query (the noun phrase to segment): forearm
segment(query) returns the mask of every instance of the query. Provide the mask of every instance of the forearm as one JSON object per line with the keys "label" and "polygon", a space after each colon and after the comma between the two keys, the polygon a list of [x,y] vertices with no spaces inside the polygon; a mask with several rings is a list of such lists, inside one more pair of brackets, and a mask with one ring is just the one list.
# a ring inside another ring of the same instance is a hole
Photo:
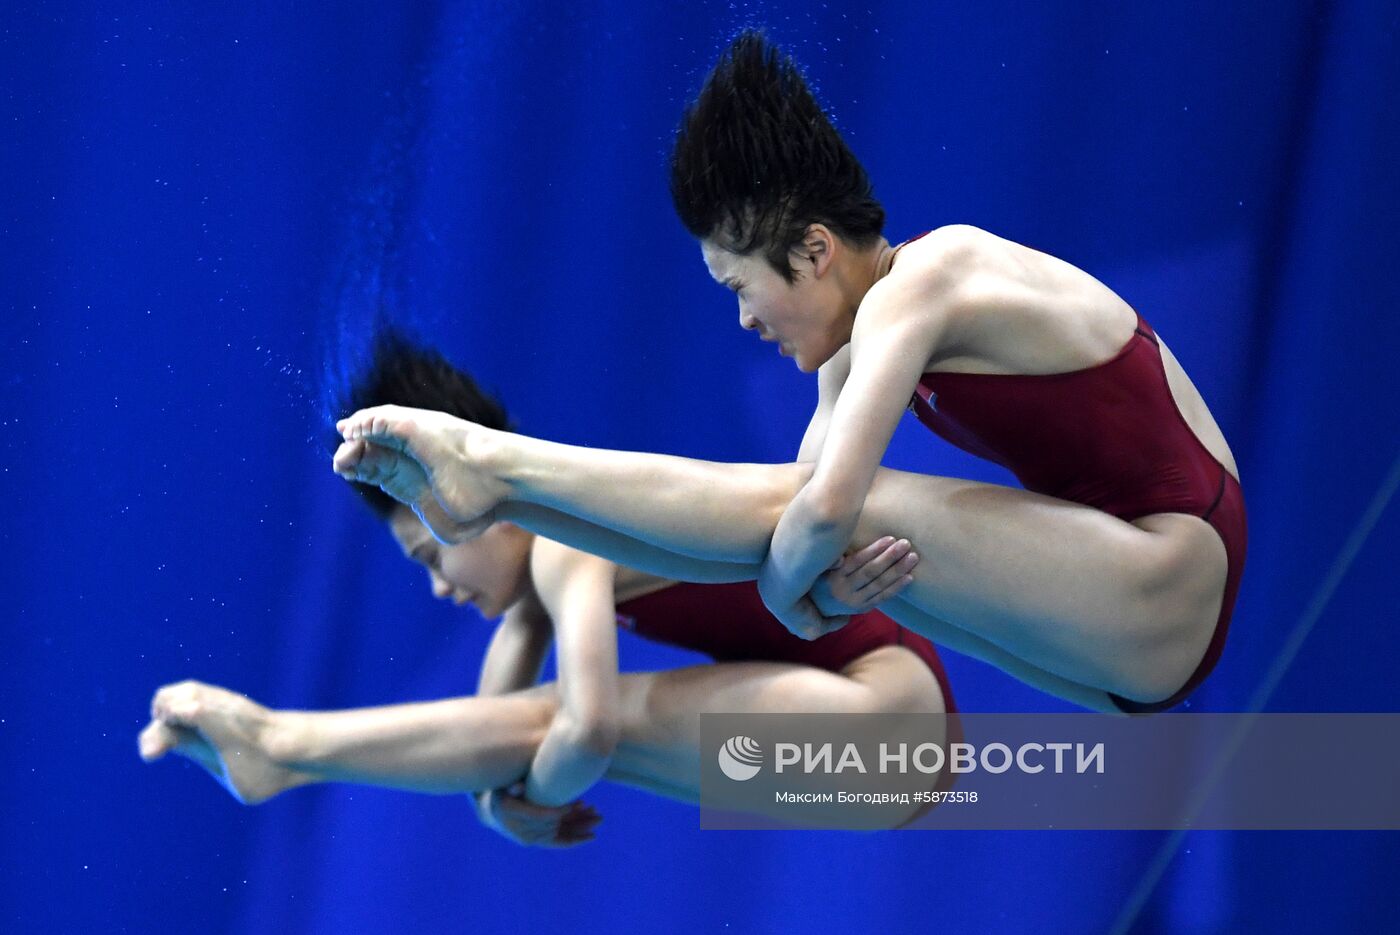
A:
{"label": "forearm", "polygon": [[495,697],[468,697],[431,702],[329,712],[275,711],[274,729],[269,732],[269,756],[315,782],[348,782],[429,793],[463,793],[503,787],[522,778],[546,734],[556,706],[551,693],[534,692]]}
{"label": "forearm", "polygon": [[478,678],[477,696],[501,695],[531,687],[538,682],[553,637],[548,624],[533,626],[527,623],[508,620],[498,627],[488,647]]}
{"label": "forearm", "polygon": [[541,805],[565,805],[577,799],[607,772],[617,741],[616,732],[606,727],[582,725],[562,712],[555,719],[531,762],[525,789],[526,799]]}
{"label": "forearm", "polygon": [[844,512],[818,506],[818,496],[809,486],[796,496],[777,525],[761,582],[766,600],[772,603],[792,603],[808,592],[811,586],[844,552],[850,543],[858,520],[858,512]]}

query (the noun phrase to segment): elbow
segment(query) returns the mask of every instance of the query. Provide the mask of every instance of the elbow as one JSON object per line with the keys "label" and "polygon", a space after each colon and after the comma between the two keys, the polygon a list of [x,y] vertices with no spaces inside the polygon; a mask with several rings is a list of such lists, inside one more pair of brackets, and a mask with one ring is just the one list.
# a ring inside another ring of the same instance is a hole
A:
{"label": "elbow", "polygon": [[[842,491],[819,485],[803,491],[801,521],[808,535],[823,536],[841,532],[858,518],[860,499],[849,496]],[[852,509],[851,502],[856,502],[856,507]]]}
{"label": "elbow", "polygon": [[579,745],[587,754],[600,760],[610,760],[616,750],[620,740],[620,728],[615,721],[598,720],[584,724],[578,738]]}
{"label": "elbow", "polygon": [[580,754],[591,759],[607,760],[611,758],[620,740],[620,725],[617,718],[605,712],[593,711],[569,717],[565,726],[565,739],[569,746]]}

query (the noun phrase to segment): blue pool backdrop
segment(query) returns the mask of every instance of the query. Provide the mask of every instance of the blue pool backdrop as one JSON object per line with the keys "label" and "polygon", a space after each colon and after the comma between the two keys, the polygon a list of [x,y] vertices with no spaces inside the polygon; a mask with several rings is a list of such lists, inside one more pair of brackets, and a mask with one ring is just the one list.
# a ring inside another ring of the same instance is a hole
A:
{"label": "blue pool backdrop", "polygon": [[[695,809],[606,784],[588,796],[606,817],[595,842],[565,853],[517,848],[478,826],[465,800],[325,785],[245,809],[184,760],[142,765],[134,747],[154,687],[189,676],[236,688],[274,707],[346,707],[469,693],[489,627],[470,613],[432,601],[424,578],[329,469],[322,379],[379,313],[410,323],[500,392],[526,431],[562,441],[733,460],[789,460],[815,396],[814,383],[737,327],[732,298],[712,284],[670,206],[664,165],[680,110],[730,34],[757,23],[794,53],[874,179],[894,241],[949,222],[971,223],[1078,263],[1119,292],[1159,330],[1196,381],[1235,449],[1249,504],[1252,546],[1228,649],[1190,710],[1396,711],[1400,505],[1386,501],[1397,480],[1400,271],[1400,7],[1390,0],[1138,4],[841,0],[819,3],[353,3],[15,3],[0,22],[0,415],[4,512],[0,930],[18,932],[410,932],[505,931],[1104,932],[1379,931],[1400,912],[1400,840],[1394,833],[702,833]],[[1063,707],[978,662],[946,654],[954,689],[966,710],[1058,710]],[[912,423],[900,428],[888,464],[1004,482],[1007,475],[958,453]],[[694,656],[625,640],[626,668],[672,667]]]}

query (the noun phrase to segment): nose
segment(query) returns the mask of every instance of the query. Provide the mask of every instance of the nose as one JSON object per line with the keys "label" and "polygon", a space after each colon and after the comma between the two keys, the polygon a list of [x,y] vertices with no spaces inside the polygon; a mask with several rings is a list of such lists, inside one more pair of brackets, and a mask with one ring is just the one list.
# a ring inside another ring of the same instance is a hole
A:
{"label": "nose", "polygon": [[751,314],[741,308],[739,315],[739,325],[745,330],[753,331],[757,329],[759,324],[757,319]]}
{"label": "nose", "polygon": [[435,574],[430,574],[433,594],[435,598],[442,599],[449,597],[452,590],[450,585],[445,581]]}

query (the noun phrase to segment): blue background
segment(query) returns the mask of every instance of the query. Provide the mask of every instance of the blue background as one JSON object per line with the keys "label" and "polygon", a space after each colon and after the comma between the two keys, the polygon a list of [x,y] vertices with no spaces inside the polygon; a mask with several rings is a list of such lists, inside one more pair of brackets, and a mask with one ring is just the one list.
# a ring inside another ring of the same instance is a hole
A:
{"label": "blue background", "polygon": [[[1400,844],[1395,834],[931,833],[877,835],[700,832],[694,809],[609,785],[590,796],[606,817],[596,842],[566,853],[518,849],[477,826],[465,801],[325,785],[244,809],[187,762],[140,763],[133,744],[155,686],[189,676],[231,686],[275,707],[346,707],[470,692],[488,626],[430,598],[424,579],[329,470],[320,387],[325,360],[381,308],[415,324],[505,397],[525,431],[559,440],[734,460],[787,460],[815,397],[814,384],[737,327],[732,299],[713,285],[669,206],[664,161],[681,108],[734,28],[758,22],[796,55],[874,180],[895,241],[948,222],[972,223],[1071,260],[1116,289],[1162,333],[1211,405],[1237,455],[1250,509],[1251,553],[1226,656],[1190,706],[1197,710],[1396,711],[1398,506],[1381,507],[1400,454],[1396,269],[1400,207],[1400,59],[1394,2],[1121,4],[862,2],[694,3],[19,4],[0,29],[0,309],[4,514],[0,927],[8,931],[493,931],[504,930],[1107,931],[1117,922],[1142,932],[1374,930],[1394,923]],[[954,688],[965,710],[1055,710],[1061,706],[979,663],[948,653]],[[1005,481],[910,423],[901,429],[887,464]],[[627,641],[627,668],[674,666],[688,655]]]}

